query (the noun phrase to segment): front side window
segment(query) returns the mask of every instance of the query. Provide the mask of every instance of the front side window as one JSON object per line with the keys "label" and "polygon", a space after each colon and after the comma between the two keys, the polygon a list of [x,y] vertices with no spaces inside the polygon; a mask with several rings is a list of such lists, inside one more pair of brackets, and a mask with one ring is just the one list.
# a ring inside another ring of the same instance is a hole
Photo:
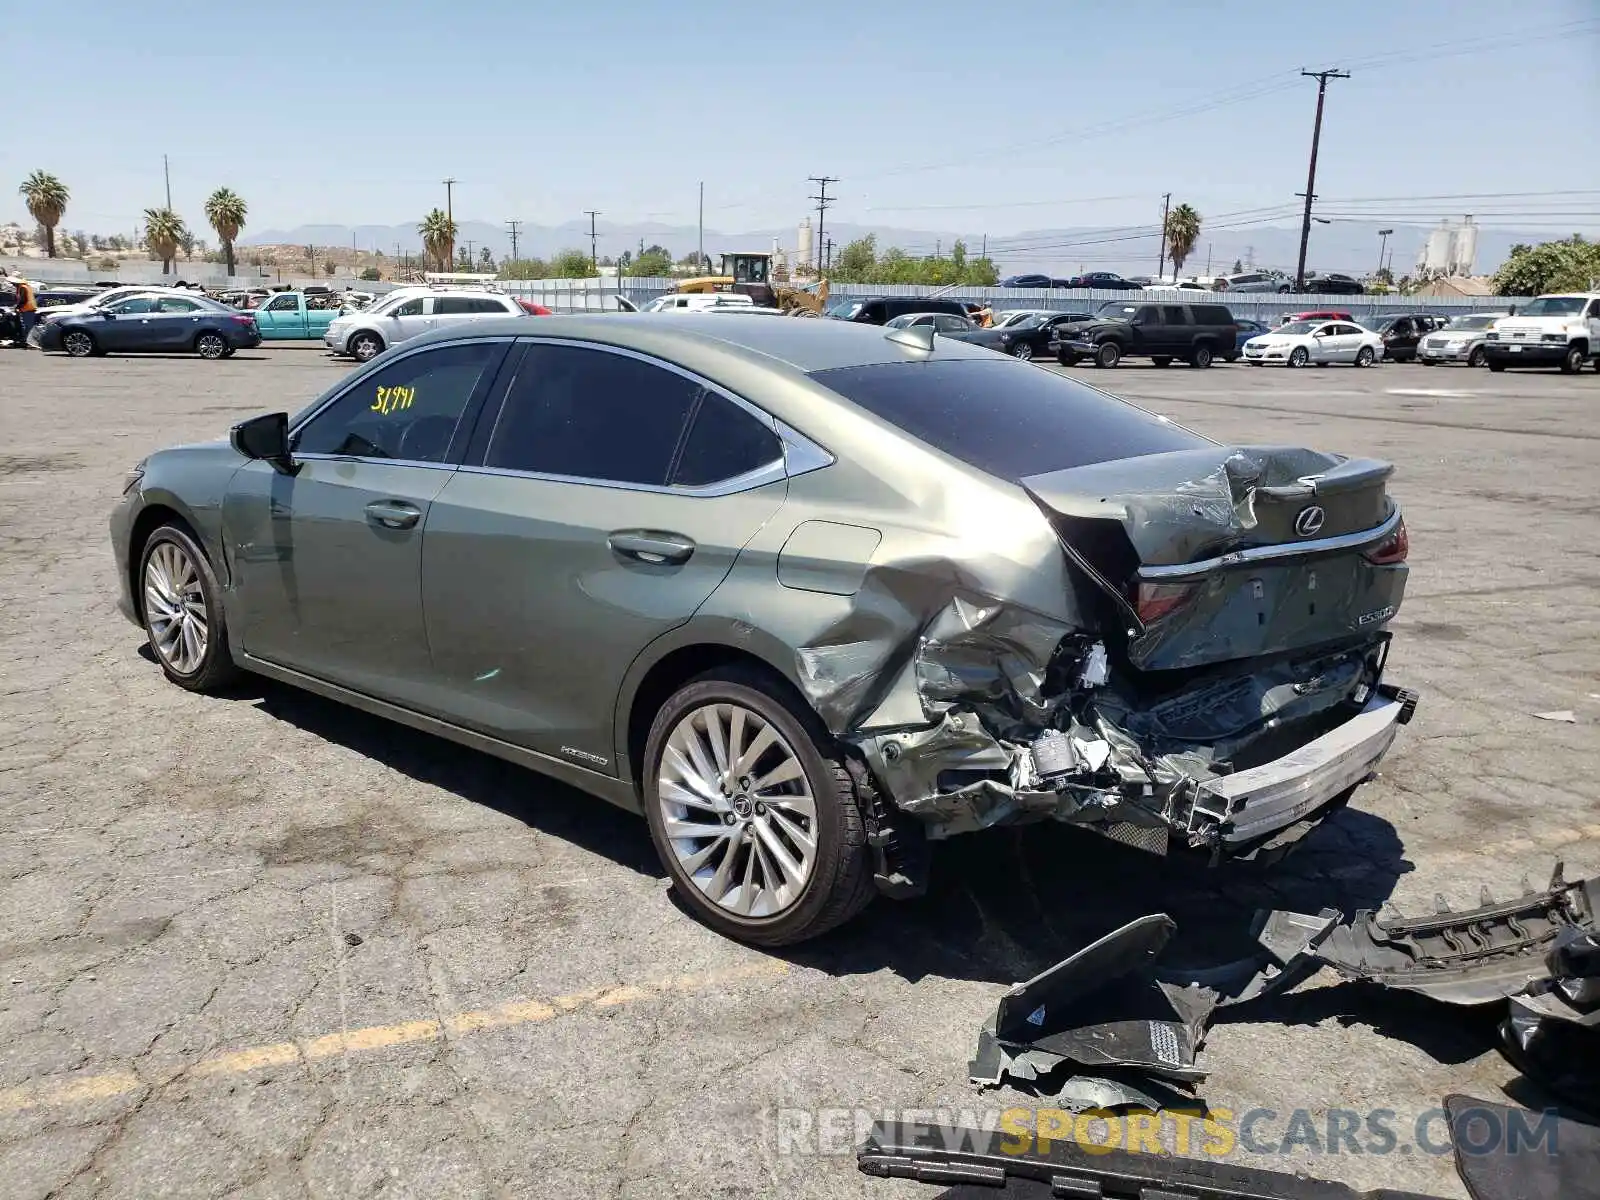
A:
{"label": "front side window", "polygon": [[455,429],[485,371],[499,359],[504,343],[483,341],[420,351],[364,377],[299,429],[292,446],[297,453],[333,455],[432,463],[444,462]]}
{"label": "front side window", "polygon": [[272,312],[279,311],[298,311],[299,300],[293,295],[283,295],[274,298],[266,307],[266,311]]}
{"label": "front side window", "polygon": [[385,315],[398,317],[415,316],[422,316],[424,299],[420,297],[415,297],[401,303],[388,311]]}
{"label": "front side window", "polygon": [[623,354],[575,346],[530,344],[490,439],[484,463],[488,467],[627,484],[665,486],[688,419],[701,390],[697,383],[667,368]]}
{"label": "front side window", "polygon": [[132,315],[147,314],[155,311],[156,301],[155,297],[137,296],[119,302],[108,307],[107,311],[119,315]]}

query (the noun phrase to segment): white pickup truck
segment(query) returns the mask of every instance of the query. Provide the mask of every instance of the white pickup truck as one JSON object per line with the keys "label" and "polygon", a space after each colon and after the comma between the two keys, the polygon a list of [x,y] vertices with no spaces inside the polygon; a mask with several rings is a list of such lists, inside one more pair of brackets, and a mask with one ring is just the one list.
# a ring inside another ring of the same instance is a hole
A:
{"label": "white pickup truck", "polygon": [[1600,361],[1600,292],[1541,295],[1518,308],[1515,313],[1497,320],[1485,336],[1483,351],[1490,371],[1499,372],[1513,366],[1541,366],[1558,365],[1563,373],[1577,374],[1586,362]]}

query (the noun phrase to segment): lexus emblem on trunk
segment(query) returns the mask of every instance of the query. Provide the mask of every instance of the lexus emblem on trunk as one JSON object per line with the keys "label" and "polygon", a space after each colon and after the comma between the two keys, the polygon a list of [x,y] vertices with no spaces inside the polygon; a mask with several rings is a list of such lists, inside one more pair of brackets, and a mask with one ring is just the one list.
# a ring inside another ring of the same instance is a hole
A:
{"label": "lexus emblem on trunk", "polygon": [[1294,529],[1297,535],[1304,537],[1309,537],[1319,532],[1323,528],[1325,521],[1325,512],[1323,508],[1313,504],[1301,510],[1297,515],[1294,522]]}

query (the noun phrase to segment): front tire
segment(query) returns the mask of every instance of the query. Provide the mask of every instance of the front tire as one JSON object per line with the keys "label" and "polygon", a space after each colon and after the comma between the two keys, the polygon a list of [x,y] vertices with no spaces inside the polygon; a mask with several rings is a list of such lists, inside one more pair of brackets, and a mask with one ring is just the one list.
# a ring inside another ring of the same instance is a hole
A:
{"label": "front tire", "polygon": [[63,335],[62,342],[62,347],[69,356],[82,358],[93,356],[97,351],[97,346],[92,335],[82,330],[70,330]]}
{"label": "front tire", "polygon": [[382,339],[378,335],[368,332],[362,332],[354,336],[349,343],[349,353],[359,362],[367,362],[382,352],[385,347]]}
{"label": "front tire", "polygon": [[1122,354],[1120,347],[1117,343],[1108,341],[1099,346],[1094,356],[1096,365],[1101,368],[1112,369],[1119,365]]}
{"label": "front tire", "polygon": [[1569,346],[1563,358],[1559,368],[1562,374],[1574,375],[1581,372],[1588,356],[1585,347],[1578,345]]}
{"label": "front tire", "polygon": [[1287,361],[1289,366],[1293,368],[1303,368],[1309,361],[1309,351],[1303,346],[1295,348],[1291,353]]}
{"label": "front tire", "polygon": [[202,358],[212,360],[218,360],[226,356],[229,349],[227,342],[221,335],[213,332],[200,333],[195,342],[195,352]]}
{"label": "front tire", "polygon": [[239,672],[231,657],[225,614],[220,597],[220,588],[204,553],[186,529],[171,523],[156,528],[140,552],[141,617],[150,647],[168,680],[196,693],[213,691],[232,681]]}
{"label": "front tire", "polygon": [[704,924],[733,939],[767,948],[790,945],[816,937],[856,915],[875,895],[862,805],[841,751],[815,716],[784,685],[754,670],[731,666],[703,675],[685,685],[655,714],[644,755],[644,806],[653,842],[681,900]]}

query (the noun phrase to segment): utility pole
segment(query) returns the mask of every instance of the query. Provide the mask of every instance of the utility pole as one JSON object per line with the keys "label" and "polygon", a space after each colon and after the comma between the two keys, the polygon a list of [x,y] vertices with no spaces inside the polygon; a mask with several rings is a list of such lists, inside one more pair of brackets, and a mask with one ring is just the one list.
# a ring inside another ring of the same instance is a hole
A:
{"label": "utility pole", "polygon": [[1378,263],[1378,271],[1381,272],[1384,268],[1384,261],[1387,238],[1394,233],[1394,229],[1379,229],[1380,241],[1380,251]]}
{"label": "utility pole", "polygon": [[453,221],[453,186],[455,182],[458,182],[453,176],[442,181],[447,190],[447,206],[446,210],[447,220]]}
{"label": "utility pole", "polygon": [[467,261],[469,270],[476,260],[473,257],[473,250],[474,242],[469,239],[465,241],[467,253]]}
{"label": "utility pole", "polygon": [[704,262],[703,220],[704,206],[704,184],[701,180],[699,187],[698,224],[697,241],[697,259],[696,266],[697,270],[702,269]]}
{"label": "utility pole", "polygon": [[1316,72],[1301,70],[1301,76],[1318,79],[1318,92],[1312,144],[1310,154],[1302,227],[1296,274],[1295,291],[1303,291],[1306,260],[1311,220],[1311,210],[1315,192],[1315,179],[1326,88],[1329,79],[1349,79],[1349,73],[1335,70]]}
{"label": "utility pole", "polygon": [[597,278],[598,277],[597,234],[595,220],[600,213],[598,210],[585,210],[591,218],[591,262]]}
{"label": "utility pole", "polygon": [[826,240],[825,246],[826,252],[825,267],[825,271],[831,271],[831,264],[833,251],[835,243],[831,237]]}
{"label": "utility pole", "polygon": [[1209,278],[1212,272],[1212,243],[1208,240],[1207,247],[1207,261],[1206,276]]}
{"label": "utility pole", "polygon": [[829,185],[841,181],[835,177],[808,177],[810,181],[818,185],[820,191],[809,198],[817,202],[818,222],[816,241],[817,270],[820,275],[822,270],[825,211],[834,198],[827,197],[827,189]]}
{"label": "utility pole", "polygon": [[1170,210],[1170,204],[1171,192],[1164,194],[1163,209],[1163,216],[1161,226],[1157,279],[1160,280],[1164,274],[1167,231],[1167,222]]}
{"label": "utility pole", "polygon": [[170,187],[170,172],[168,156],[164,153],[163,158],[163,166],[165,183],[166,209],[171,212],[172,207],[172,203]]}
{"label": "utility pole", "polygon": [[987,259],[987,236],[986,233],[982,235],[982,239],[980,257],[983,259]]}
{"label": "utility pole", "polygon": [[517,220],[508,220],[506,223],[509,228],[509,234],[511,245],[511,257],[513,261],[518,261],[518,246],[519,230],[521,222]]}

